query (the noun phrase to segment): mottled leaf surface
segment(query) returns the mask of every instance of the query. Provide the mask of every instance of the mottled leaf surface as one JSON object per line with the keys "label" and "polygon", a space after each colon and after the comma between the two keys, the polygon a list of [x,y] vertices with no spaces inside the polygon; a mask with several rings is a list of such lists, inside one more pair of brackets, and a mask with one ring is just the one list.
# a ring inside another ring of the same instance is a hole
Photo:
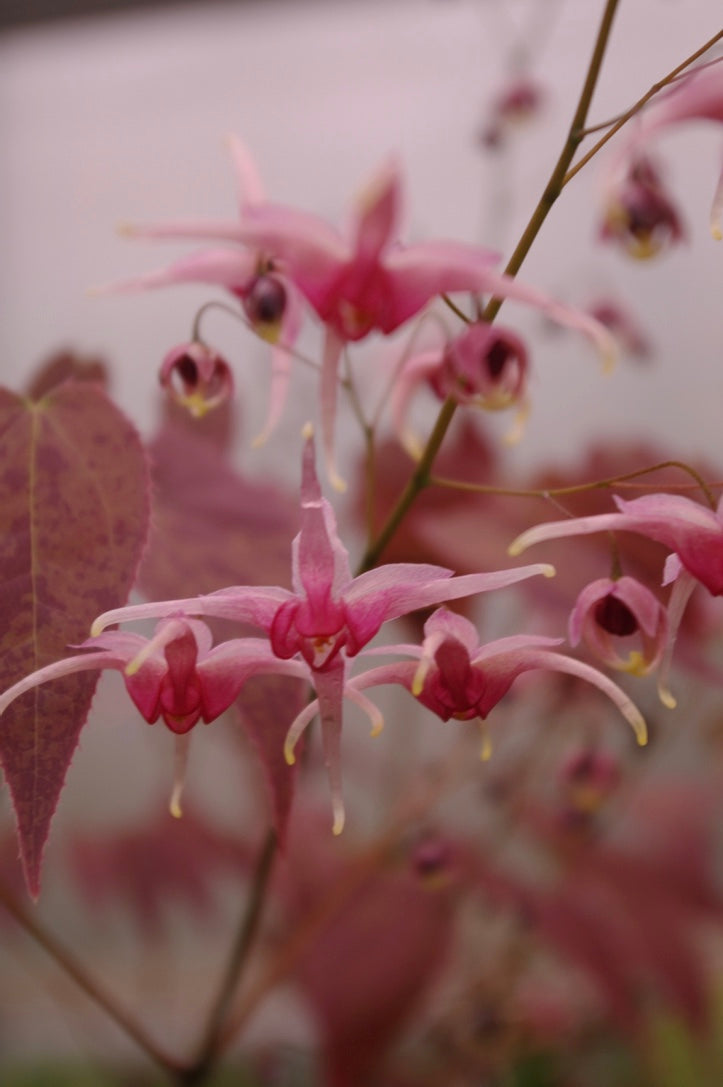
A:
{"label": "mottled leaf surface", "polygon": [[[0,685],[3,690],[24,676],[67,655],[67,646],[85,640],[95,614],[126,602],[148,529],[148,482],[144,452],[134,428],[98,387],[86,382],[68,381],[35,402],[0,389],[0,639]],[[64,779],[89,709],[97,676],[91,673],[59,680],[26,693],[5,711],[0,732],[0,758],[15,807],[23,864],[30,893],[38,895],[42,852]]]}

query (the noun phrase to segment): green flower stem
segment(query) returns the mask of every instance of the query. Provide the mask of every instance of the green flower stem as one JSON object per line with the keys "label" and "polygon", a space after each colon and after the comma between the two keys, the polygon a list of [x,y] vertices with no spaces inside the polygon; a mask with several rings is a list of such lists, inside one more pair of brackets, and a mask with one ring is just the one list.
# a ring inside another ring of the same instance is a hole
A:
{"label": "green flower stem", "polygon": [[722,484],[709,485],[694,468],[684,462],[673,460],[667,460],[634,471],[584,483],[568,485],[563,487],[539,489],[519,489],[452,479],[438,476],[431,476],[429,482],[436,486],[479,494],[485,494],[506,497],[532,497],[541,498],[560,497],[597,489],[606,489],[667,468],[677,468],[690,475],[695,482],[674,488],[670,485],[666,485],[665,490],[699,488],[712,509],[716,509],[716,502],[711,491],[711,486],[721,486]]}
{"label": "green flower stem", "polygon": [[603,128],[609,129],[565,175],[562,182],[563,187],[576,175],[609,140],[613,136],[656,94],[669,84],[687,68],[708,51],[723,38],[722,29],[664,77],[653,85],[634,105],[613,121],[590,127],[580,132],[581,138]]}
{"label": "green flower stem", "polygon": [[[588,70],[575,112],[562,150],[538,203],[505,269],[505,273],[511,277],[517,274],[552,207],[562,191],[566,174],[580,142],[610,34],[618,0],[606,0],[605,6]],[[368,548],[359,566],[359,572],[372,568],[376,563],[419,493],[429,484],[432,466],[458,406],[455,400],[448,398],[443,405],[421,458],[398,502],[376,539]],[[502,305],[503,299],[492,298],[486,307],[482,316],[485,321],[492,322]]]}
{"label": "green flower stem", "polygon": [[0,883],[0,902],[15,920],[34,941],[45,950],[58,965],[98,1007],[102,1008],[123,1032],[133,1040],[152,1062],[174,1077],[180,1069],[179,1063],[156,1044],[141,1025],[133,1019],[86,969],[62,943],[28,912],[7,887]]}

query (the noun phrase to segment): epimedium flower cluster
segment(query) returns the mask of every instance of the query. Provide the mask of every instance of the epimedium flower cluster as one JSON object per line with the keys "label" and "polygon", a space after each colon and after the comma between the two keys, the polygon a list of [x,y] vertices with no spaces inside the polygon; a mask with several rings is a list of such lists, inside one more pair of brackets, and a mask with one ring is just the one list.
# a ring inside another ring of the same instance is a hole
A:
{"label": "epimedium flower cluster", "polygon": [[[307,302],[325,328],[320,377],[320,422],[329,479],[338,490],[346,486],[336,470],[334,438],[340,358],[345,347],[375,332],[390,336],[439,295],[459,292],[513,299],[541,310],[548,318],[588,335],[607,363],[617,354],[614,340],[598,321],[497,270],[498,254],[456,241],[434,241],[405,246],[398,241],[402,211],[402,180],[397,162],[385,162],[358,197],[348,233],[341,233],[316,216],[267,200],[254,163],[239,139],[229,140],[242,194],[238,220],[174,222],[126,227],[124,233],[147,238],[222,240],[227,247],[201,250],[164,268],[111,286],[102,290],[139,290],[193,281],[225,287],[240,300],[251,328],[274,345],[270,407],[259,441],[269,436],[281,416],[287,394],[291,358],[301,322],[301,298]],[[522,394],[508,389],[506,402]],[[524,344],[513,352],[521,359],[524,354]],[[487,400],[500,391],[489,388]]]}
{"label": "epimedium flower cluster", "polygon": [[[316,473],[313,437],[308,433],[304,448],[301,491],[301,529],[292,546],[292,590],[271,586],[236,586],[193,598],[129,606],[104,613],[96,619],[82,653],[41,669],[7,690],[0,700],[0,713],[18,696],[47,681],[79,671],[110,668],[122,672],[130,697],[150,724],[161,717],[174,734],[184,737],[199,720],[209,723],[231,706],[247,679],[260,673],[307,678],[316,693],[313,711],[320,716],[323,748],[331,786],[335,833],[341,831],[344,821],[341,787],[340,740],[344,697],[368,710],[368,702],[349,678],[350,663],[387,622],[418,609],[478,593],[506,587],[536,575],[552,576],[555,570],[547,564],[536,564],[502,571],[457,576],[442,566],[410,563],[389,564],[352,577],[348,554],[338,537],[333,510],[321,491]],[[265,637],[231,639],[213,648],[210,630],[198,616],[230,620],[260,628]],[[150,618],[160,619],[154,637],[106,629],[110,625]],[[311,719],[307,708],[290,724],[289,737],[293,740]],[[174,793],[176,808],[181,784],[178,777]]]}

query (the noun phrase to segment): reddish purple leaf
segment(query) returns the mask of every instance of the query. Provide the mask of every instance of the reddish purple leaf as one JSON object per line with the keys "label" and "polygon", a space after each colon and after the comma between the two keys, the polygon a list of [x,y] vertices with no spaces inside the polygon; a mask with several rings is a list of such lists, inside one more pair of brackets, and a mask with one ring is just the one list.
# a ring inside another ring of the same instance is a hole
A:
{"label": "reddish purple leaf", "polygon": [[[287,765],[283,752],[284,741],[290,724],[303,707],[306,690],[305,684],[300,680],[272,675],[253,677],[244,687],[236,703],[244,729],[250,738],[263,766],[272,810],[272,820],[280,845],[284,847],[287,827],[293,796],[299,760],[292,766]],[[297,755],[301,754],[302,744],[298,744]]]}
{"label": "reddish purple leaf", "polygon": [[329,836],[326,812],[321,819],[298,813],[292,824],[286,863],[280,873],[280,890],[287,901],[290,919],[302,929],[307,919],[331,901],[339,905],[311,940],[297,967],[297,977],[318,1019],[324,1038],[325,1083],[330,1087],[354,1087],[381,1080],[373,1074],[447,961],[453,935],[455,887],[453,879],[429,878],[425,867],[412,857],[379,858],[372,870],[367,855],[355,856],[344,849],[345,844]]}
{"label": "reddish purple leaf", "polygon": [[[0,389],[0,576],[4,585],[0,609],[0,686],[3,690],[27,674],[66,655],[67,645],[85,640],[94,615],[126,602],[148,528],[148,484],[146,462],[136,431],[99,388],[85,382],[68,381],[35,403]],[[22,860],[30,893],[38,895],[42,852],[65,776],[89,709],[97,676],[88,674],[60,680],[26,693],[4,713],[0,735],[0,757],[16,811]]]}
{"label": "reddish purple leaf", "polygon": [[158,937],[162,933],[163,908],[170,902],[179,902],[193,910],[199,919],[212,920],[215,914],[214,881],[220,874],[246,876],[255,853],[248,843],[211,825],[201,814],[185,806],[183,820],[174,819],[166,808],[154,819],[137,828],[110,835],[79,837],[72,842],[70,850],[71,867],[83,897],[94,912],[102,912],[119,902],[127,905],[147,938]]}
{"label": "reddish purple leaf", "polygon": [[235,471],[215,441],[177,422],[168,422],[150,446],[153,486],[153,513],[150,539],[139,574],[139,586],[150,599],[172,599],[211,591],[234,584],[290,584],[290,545],[298,521],[298,501],[272,485],[251,483]]}
{"label": "reddish purple leaf", "polygon": [[68,379],[90,382],[108,388],[108,374],[105,362],[99,356],[82,356],[70,350],[60,350],[47,358],[32,376],[25,389],[25,394],[33,400],[38,400]]}

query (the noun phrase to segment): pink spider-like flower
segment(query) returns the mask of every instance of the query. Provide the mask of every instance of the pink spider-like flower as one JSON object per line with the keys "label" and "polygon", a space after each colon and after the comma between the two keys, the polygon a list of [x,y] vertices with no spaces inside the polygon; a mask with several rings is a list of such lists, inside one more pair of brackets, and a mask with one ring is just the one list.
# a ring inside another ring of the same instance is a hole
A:
{"label": "pink spider-like flower", "polygon": [[339,540],[332,508],[322,496],[316,473],[313,439],[309,435],[304,448],[301,494],[301,529],[292,546],[292,591],[278,587],[236,586],[194,598],[132,606],[105,613],[97,618],[91,631],[95,637],[108,625],[137,619],[185,614],[211,616],[251,624],[261,629],[269,641],[254,640],[244,662],[252,671],[257,645],[260,670],[305,676],[316,690],[317,700],[291,723],[286,751],[290,758],[295,739],[316,714],[320,715],[325,758],[331,783],[335,833],[341,832],[344,820],[341,786],[340,742],[343,698],[347,696],[368,712],[375,726],[379,715],[348,680],[349,661],[375,636],[384,623],[414,610],[485,591],[505,587],[535,575],[553,576],[552,566],[540,564],[497,572],[454,577],[450,569],[426,564],[401,563],[385,565],[352,578],[347,551]]}
{"label": "pink spider-like flower", "polygon": [[[463,721],[478,719],[483,722],[521,674],[529,670],[544,669],[578,676],[602,690],[615,704],[631,725],[640,744],[646,744],[647,734],[644,719],[627,695],[601,672],[587,664],[555,651],[562,639],[533,635],[514,635],[481,645],[477,631],[468,619],[440,607],[425,623],[423,645],[397,645],[383,648],[385,654],[404,654],[415,659],[381,666],[363,673],[352,681],[350,686],[359,691],[372,686],[398,683],[444,721],[451,719]],[[484,732],[483,757],[489,753],[487,737]]]}
{"label": "pink spider-like flower", "polygon": [[390,335],[438,295],[463,291],[515,299],[540,309],[552,319],[583,332],[592,339],[607,361],[615,359],[615,343],[598,322],[493,269],[498,255],[454,241],[434,241],[403,247],[397,240],[401,210],[401,178],[396,164],[386,163],[360,196],[347,238],[318,218],[291,208],[264,203],[253,206],[244,217],[239,236],[248,244],[272,254],[326,326],[321,382],[321,410],[322,434],[330,477],[336,489],[345,489],[334,464],[334,428],[339,360],[344,344],[362,339],[374,331]]}
{"label": "pink spider-like flower", "polygon": [[362,339],[374,330],[389,335],[440,294],[463,291],[514,298],[543,310],[550,318],[588,334],[606,359],[615,359],[615,342],[598,322],[492,269],[499,256],[484,249],[448,240],[402,247],[397,240],[401,210],[401,181],[397,165],[388,162],[372,180],[358,200],[348,237],[315,216],[266,201],[256,168],[241,142],[232,138],[231,147],[242,188],[241,212],[238,221],[172,223],[128,227],[125,232],[144,237],[182,239],[207,238],[225,240],[234,248],[202,250],[165,268],[102,290],[135,290],[193,281],[223,285],[241,299],[252,326],[269,339],[279,338],[273,364],[271,401],[267,421],[257,443],[268,436],[281,414],[289,381],[289,351],[298,333],[300,320],[295,288],[304,296],[327,328],[321,368],[320,414],[329,477],[338,490],[345,486],[335,469],[334,436],[339,361],[344,344]]}
{"label": "pink spider-like flower", "polygon": [[[574,647],[582,640],[595,655],[607,666],[641,676],[648,674],[659,665],[668,639],[668,624],[667,611],[651,591],[634,578],[625,575],[617,579],[603,578],[586,585],[578,597],[569,619],[569,640]],[[621,639],[634,639],[636,647],[624,655],[620,652]]]}
{"label": "pink spider-like flower", "polygon": [[160,384],[176,402],[185,408],[195,417],[200,418],[232,397],[234,386],[232,372],[229,365],[222,356],[199,341],[177,345],[166,354],[159,373]]}
{"label": "pink spider-like flower", "polygon": [[[618,155],[613,158],[607,189],[605,221],[602,230],[603,236],[618,239],[633,256],[644,257],[655,255],[664,245],[679,241],[684,235],[675,205],[663,188],[658,170],[651,161],[648,151],[652,138],[681,122],[695,119],[723,122],[723,66],[717,61],[684,75],[677,80],[634,119],[627,140],[623,139]],[[721,222],[723,215],[723,172],[714,193],[711,214],[711,232],[716,239],[723,237]]]}
{"label": "pink spider-like flower", "polygon": [[0,696],[0,714],[19,696],[39,685],[80,671],[112,669],[121,672],[129,695],[145,720],[153,725],[160,717],[177,738],[177,759],[176,778],[171,804],[173,814],[180,815],[180,795],[185,774],[188,734],[200,720],[207,724],[215,720],[230,707],[251,675],[270,670],[296,676],[303,672],[290,661],[284,666],[273,656],[266,642],[259,639],[233,639],[214,647],[211,631],[204,622],[177,613],[160,621],[151,639],[132,632],[112,631],[98,632],[79,646],[84,652],[46,666],[19,681]]}
{"label": "pink spider-like flower", "polygon": [[423,352],[410,358],[403,367],[395,384],[392,407],[395,429],[401,442],[412,456],[417,457],[421,454],[421,444],[407,423],[407,414],[413,394],[422,382],[429,385],[440,400],[450,397],[459,403],[494,411],[519,405],[519,421],[510,440],[514,440],[526,415],[525,395],[527,384],[528,356],[524,342],[512,330],[478,321],[468,326],[462,334],[443,347]]}
{"label": "pink spider-like flower", "polygon": [[674,644],[686,604],[697,582],[701,582],[713,596],[723,595],[723,498],[714,512],[681,495],[658,494],[627,501],[614,497],[619,512],[597,515],[541,524],[521,534],[509,547],[509,554],[516,556],[533,544],[558,538],[611,530],[630,531],[645,535],[671,549],[664,571],[663,584],[675,582],[669,603],[667,645],[659,671],[659,691],[662,699],[670,708],[676,703],[667,689],[666,681]]}
{"label": "pink spider-like flower", "polygon": [[[263,339],[272,344],[272,378],[268,415],[261,433],[254,440],[255,445],[262,444],[274,429],[283,411],[289,383],[291,351],[301,329],[301,301],[293,285],[282,273],[269,253],[263,248],[234,247],[202,249],[161,269],[96,289],[93,293],[136,291],[185,283],[200,283],[223,286],[239,299],[250,326]],[[239,221],[172,221],[154,224],[124,224],[121,233],[133,237],[176,240],[211,239],[240,242],[239,225],[253,208],[264,204],[265,194],[255,163],[242,143],[234,136],[230,136],[228,142],[237,176],[240,196]]]}

